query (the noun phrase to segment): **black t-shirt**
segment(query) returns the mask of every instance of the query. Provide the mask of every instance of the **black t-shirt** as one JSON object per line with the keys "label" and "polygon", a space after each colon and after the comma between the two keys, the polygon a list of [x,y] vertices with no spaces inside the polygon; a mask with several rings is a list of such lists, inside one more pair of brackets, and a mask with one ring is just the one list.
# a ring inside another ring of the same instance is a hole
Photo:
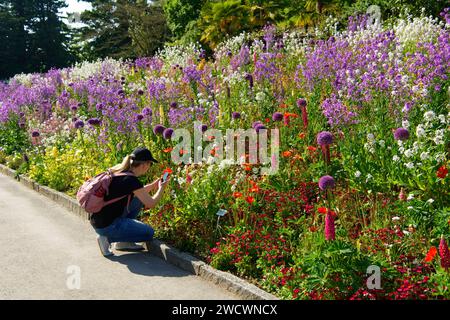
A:
{"label": "black t-shirt", "polygon": [[117,201],[102,208],[101,212],[95,213],[90,215],[90,222],[93,227],[99,229],[104,228],[112,224],[112,223],[116,218],[121,216],[128,203],[128,195],[131,195],[130,203],[134,196],[133,191],[138,189],[143,188],[143,186],[136,176],[116,176],[112,178],[112,180],[109,189],[109,194],[103,199],[107,201],[126,195],[123,199]]}

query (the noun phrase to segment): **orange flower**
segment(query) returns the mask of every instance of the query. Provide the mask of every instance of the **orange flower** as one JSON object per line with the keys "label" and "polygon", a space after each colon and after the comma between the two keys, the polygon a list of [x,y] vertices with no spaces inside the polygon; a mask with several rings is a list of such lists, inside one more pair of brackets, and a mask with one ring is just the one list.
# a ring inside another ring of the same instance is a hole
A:
{"label": "orange flower", "polygon": [[318,229],[318,227],[314,226],[310,226],[309,229],[311,232],[316,232]]}
{"label": "orange flower", "polygon": [[255,200],[253,197],[249,196],[248,197],[247,195],[246,200],[249,204],[252,204]]}
{"label": "orange flower", "polygon": [[234,198],[238,198],[242,197],[242,193],[240,192],[234,192],[233,195]]}
{"label": "orange flower", "polygon": [[170,174],[172,174],[173,171],[169,168],[166,168],[163,172],[163,174],[167,172]]}
{"label": "orange flower", "polygon": [[170,147],[163,150],[164,153],[168,153],[172,151],[173,149],[174,148]]}
{"label": "orange flower", "polygon": [[314,152],[318,149],[317,148],[313,146],[309,146],[307,147],[308,151]]}
{"label": "orange flower", "polygon": [[290,157],[292,154],[292,152],[290,151],[284,151],[282,154],[283,157]]}
{"label": "orange flower", "polygon": [[246,163],[242,166],[244,166],[244,170],[247,171],[251,171],[251,165]]}
{"label": "orange flower", "polygon": [[299,138],[301,139],[305,138],[306,134],[302,132],[301,131],[298,135]]}
{"label": "orange flower", "polygon": [[250,189],[250,192],[256,192],[256,193],[260,191],[260,189],[258,185],[254,184],[253,185]]}
{"label": "orange flower", "polygon": [[285,114],[284,112],[284,116],[285,118],[292,117],[296,117],[294,118],[298,117],[298,115],[294,113],[290,113],[286,112]]}
{"label": "orange flower", "polygon": [[426,256],[425,261],[426,262],[431,262],[433,260],[437,253],[437,248],[433,246],[429,249],[429,250]]}
{"label": "orange flower", "polygon": [[187,150],[181,149],[180,148],[179,154],[181,155],[186,154],[189,152]]}

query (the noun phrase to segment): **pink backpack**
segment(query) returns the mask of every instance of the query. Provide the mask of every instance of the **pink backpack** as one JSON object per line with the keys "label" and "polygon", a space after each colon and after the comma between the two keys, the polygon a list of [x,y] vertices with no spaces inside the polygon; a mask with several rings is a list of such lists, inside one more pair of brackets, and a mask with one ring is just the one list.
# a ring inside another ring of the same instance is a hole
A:
{"label": "pink backpack", "polygon": [[[77,199],[81,207],[89,213],[97,213],[105,206],[113,203],[127,197],[127,195],[107,201],[103,200],[105,196],[108,195],[109,189],[110,184],[114,176],[134,176],[134,174],[130,173],[123,172],[119,173],[113,173],[109,170],[99,174],[85,182],[79,189],[77,193]],[[128,201],[127,208],[130,202],[131,195],[128,195]]]}

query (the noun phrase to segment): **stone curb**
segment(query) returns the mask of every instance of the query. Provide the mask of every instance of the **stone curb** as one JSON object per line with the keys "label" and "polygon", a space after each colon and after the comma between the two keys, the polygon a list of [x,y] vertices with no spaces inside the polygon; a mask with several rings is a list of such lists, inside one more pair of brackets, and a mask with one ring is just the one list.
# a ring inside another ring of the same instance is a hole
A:
{"label": "stone curb", "polygon": [[[170,246],[159,240],[156,239],[146,243],[147,248],[150,253],[184,270],[196,275],[217,285],[235,294],[243,299],[252,300],[279,300],[279,298],[236,276],[213,268],[204,262],[196,258],[191,255],[180,251]],[[67,195],[40,184],[22,175],[17,175],[16,171],[0,164],[0,172],[12,178],[16,179],[21,183],[29,188],[34,190],[61,205],[71,212],[77,215],[85,221],[88,221],[88,214],[79,205],[75,199]]]}

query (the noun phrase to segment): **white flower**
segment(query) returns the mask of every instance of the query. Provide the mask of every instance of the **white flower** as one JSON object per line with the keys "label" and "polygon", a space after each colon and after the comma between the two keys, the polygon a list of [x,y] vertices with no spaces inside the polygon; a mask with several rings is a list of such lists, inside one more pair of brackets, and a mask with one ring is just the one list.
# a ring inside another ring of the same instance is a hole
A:
{"label": "white flower", "polygon": [[413,156],[414,153],[413,152],[411,149],[407,149],[404,153],[405,156],[409,158]]}
{"label": "white flower", "polygon": [[361,172],[360,171],[356,171],[354,175],[355,175],[356,178],[359,178],[361,176]]}
{"label": "white flower", "polygon": [[368,133],[367,135],[367,139],[370,143],[371,142],[375,141],[375,138],[373,134],[372,133]]}
{"label": "white flower", "polygon": [[426,134],[424,129],[422,125],[419,124],[416,129],[416,134],[418,138],[422,137]]}
{"label": "white flower", "polygon": [[366,183],[371,179],[374,177],[370,174],[368,174],[366,178]]}
{"label": "white flower", "polygon": [[420,154],[420,158],[421,160],[425,160],[429,159],[430,155],[429,156],[429,152],[423,152]]}
{"label": "white flower", "polygon": [[378,142],[381,147],[384,147],[385,145],[385,141],[383,140],[379,140]]}
{"label": "white flower", "polygon": [[434,141],[436,145],[440,145],[444,144],[444,141],[442,137],[437,135],[434,139],[433,137],[433,141]]}
{"label": "white flower", "polygon": [[409,194],[407,198],[407,201],[409,201],[413,199],[414,199],[414,195],[413,194]]}
{"label": "white flower", "polygon": [[437,153],[435,156],[435,158],[437,162],[441,162],[445,161],[446,155],[445,153]]}
{"label": "white flower", "polygon": [[445,115],[441,114],[438,116],[438,117],[441,123],[444,124],[446,123],[446,120]]}
{"label": "white flower", "polygon": [[393,221],[397,221],[401,219],[399,218],[401,217],[395,216],[392,218]]}
{"label": "white flower", "polygon": [[255,97],[256,100],[260,102],[264,100],[265,99],[265,95],[264,92],[258,92]]}
{"label": "white flower", "polygon": [[415,168],[414,167],[414,163],[410,162],[406,163],[405,166],[409,169]]}
{"label": "white flower", "polygon": [[408,210],[412,210],[415,208],[412,206],[408,206],[407,208]]}
{"label": "white flower", "polygon": [[435,119],[436,116],[434,112],[432,111],[428,111],[424,113],[424,117],[427,121],[431,121]]}
{"label": "white flower", "polygon": [[404,153],[405,152],[405,148],[404,147],[400,147],[399,150],[400,153]]}
{"label": "white flower", "polygon": [[401,159],[396,155],[393,156],[393,161],[396,162],[397,162]]}
{"label": "white flower", "polygon": [[432,204],[434,201],[435,200],[431,198],[426,201],[428,204]]}
{"label": "white flower", "polygon": [[410,125],[409,121],[407,120],[403,120],[402,123],[402,127],[408,129]]}

